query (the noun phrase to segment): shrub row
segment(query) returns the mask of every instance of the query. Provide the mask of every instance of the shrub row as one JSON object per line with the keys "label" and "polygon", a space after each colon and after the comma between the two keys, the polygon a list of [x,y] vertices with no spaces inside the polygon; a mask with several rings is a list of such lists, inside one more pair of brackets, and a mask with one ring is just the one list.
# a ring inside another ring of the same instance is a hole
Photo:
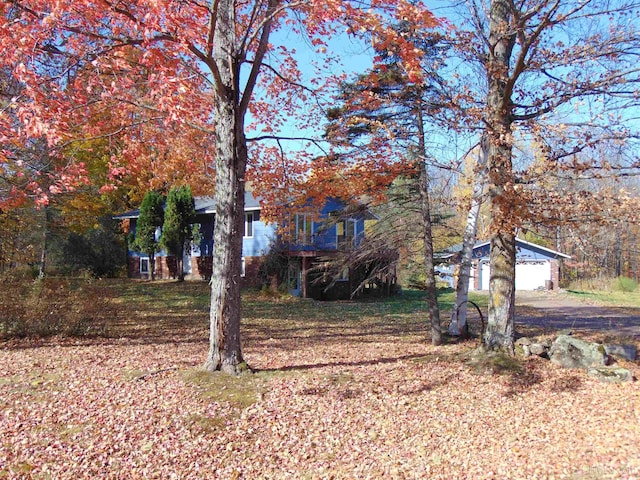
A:
{"label": "shrub row", "polygon": [[0,297],[0,338],[5,339],[11,338],[61,336],[78,337],[107,335],[107,321],[117,316],[117,310],[110,291],[101,281],[88,279],[52,278],[33,280],[23,277],[6,275],[0,278],[0,290],[5,293]]}

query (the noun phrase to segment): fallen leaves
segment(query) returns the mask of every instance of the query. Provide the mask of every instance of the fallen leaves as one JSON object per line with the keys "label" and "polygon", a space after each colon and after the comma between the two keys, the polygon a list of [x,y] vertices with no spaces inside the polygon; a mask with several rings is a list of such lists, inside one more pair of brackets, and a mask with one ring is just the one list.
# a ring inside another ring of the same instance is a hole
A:
{"label": "fallen leaves", "polygon": [[[597,478],[637,478],[640,474],[637,446],[640,439],[640,388],[638,382],[622,385],[602,384],[580,372],[562,370],[543,360],[531,359],[521,368],[495,374],[480,373],[463,361],[472,345],[462,344],[431,347],[417,331],[400,338],[384,326],[374,331],[366,321],[345,318],[344,323],[288,319],[278,331],[271,322],[251,319],[245,353],[258,373],[239,380],[197,371],[207,352],[206,338],[181,343],[178,336],[154,337],[153,342],[113,340],[91,345],[44,345],[0,350],[0,474],[9,478],[274,478],[390,478],[394,479],[429,478],[583,478],[597,471]],[[270,331],[260,340],[259,325]]]}

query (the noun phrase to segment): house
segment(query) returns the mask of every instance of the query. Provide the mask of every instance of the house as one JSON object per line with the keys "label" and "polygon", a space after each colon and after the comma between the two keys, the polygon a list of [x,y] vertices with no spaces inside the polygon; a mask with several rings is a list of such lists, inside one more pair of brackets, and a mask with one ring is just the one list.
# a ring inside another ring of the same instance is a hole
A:
{"label": "house", "polygon": [[[515,290],[559,289],[560,262],[571,257],[560,252],[517,238],[516,243],[516,261],[515,284]],[[473,249],[469,290],[488,290],[490,274],[490,241],[476,243]],[[453,264],[458,262],[462,246],[458,245],[450,249],[441,257],[448,265],[439,267],[440,272],[449,280],[450,286],[454,286]]]}
{"label": "house", "polygon": [[[289,292],[294,295],[322,299],[349,298],[356,282],[362,274],[359,268],[346,268],[339,277],[328,281],[322,277],[323,264],[340,253],[356,247],[363,241],[365,232],[365,221],[374,217],[364,208],[349,210],[344,203],[336,199],[328,199],[319,213],[291,213],[286,221],[280,226],[265,221],[261,214],[262,209],[259,200],[248,191],[245,195],[245,222],[242,253],[242,274],[244,286],[259,287],[265,280],[260,273],[266,255],[275,248],[282,250],[286,262],[285,271],[276,281],[278,285],[286,282]],[[215,204],[211,197],[197,197],[195,201],[196,219],[194,223],[200,225],[200,238],[198,244],[193,244],[190,252],[185,252],[184,264],[185,279],[210,278],[212,270],[213,232],[215,217]],[[149,258],[145,254],[129,250],[128,255],[128,276],[134,278],[150,278]],[[156,278],[176,277],[177,263],[173,258],[161,251],[156,256]],[[120,220],[129,221],[129,232],[134,233],[139,215],[139,209],[113,217]]]}
{"label": "house", "polygon": [[[261,209],[259,201],[249,193],[245,193],[245,223],[243,239],[243,251],[242,274],[246,284],[251,286],[258,279],[259,261],[264,254],[268,251],[276,234],[276,226],[265,223],[260,216]],[[183,268],[186,279],[202,278],[206,279],[210,278],[212,269],[213,241],[213,234],[215,211],[215,204],[212,197],[196,197],[195,202],[195,210],[196,216],[194,224],[200,224],[199,234],[200,238],[199,242],[191,245],[191,250],[186,252],[183,260]],[[144,253],[128,250],[127,272],[129,277],[146,279],[150,277],[149,257]],[[168,278],[177,276],[175,270],[177,263],[162,250],[156,254],[155,269],[157,278]],[[134,235],[139,214],[139,209],[113,217],[117,220],[129,220],[129,232]],[[160,236],[160,231],[155,235]]]}
{"label": "house", "polygon": [[[340,268],[340,262],[334,262],[331,268],[325,266],[341,256],[345,257],[357,247],[361,246],[365,239],[365,223],[369,220],[375,220],[375,216],[365,208],[358,206],[349,207],[337,199],[328,199],[319,215],[303,213],[293,213],[289,219],[287,240],[288,272],[287,279],[290,293],[301,297],[326,300],[349,299],[362,283],[366,278],[390,293],[391,283],[395,283],[395,276],[390,280],[388,275],[384,278],[371,275],[371,264],[377,261],[387,261],[382,255],[371,256],[361,255],[359,262],[355,265],[344,262],[345,266],[340,271],[327,274],[330,269]],[[390,258],[391,263],[396,259]]]}

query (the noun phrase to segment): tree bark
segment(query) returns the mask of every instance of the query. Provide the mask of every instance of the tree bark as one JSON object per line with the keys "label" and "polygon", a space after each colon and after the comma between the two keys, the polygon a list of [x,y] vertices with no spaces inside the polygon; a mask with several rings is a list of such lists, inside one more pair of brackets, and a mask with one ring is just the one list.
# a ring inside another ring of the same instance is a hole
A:
{"label": "tree bark", "polygon": [[149,261],[150,277],[151,281],[155,281],[155,254],[152,252],[149,256]]}
{"label": "tree bark", "polygon": [[210,371],[218,370],[236,375],[248,369],[243,358],[240,339],[240,319],[242,233],[244,210],[244,177],[246,169],[247,151],[243,120],[239,106],[239,66],[234,55],[236,41],[235,36],[234,2],[230,0],[221,0],[218,5],[213,52],[218,79],[215,97],[215,133],[216,151],[215,168],[216,172],[214,197],[216,212],[214,231],[213,269],[211,285],[210,332],[210,348],[204,368]]}
{"label": "tree bark", "polygon": [[511,96],[508,86],[510,62],[516,36],[510,25],[512,15],[510,2],[506,0],[492,0],[490,11],[489,34],[489,53],[486,67],[488,80],[487,114],[486,119],[490,144],[488,160],[489,170],[489,196],[491,203],[491,226],[492,232],[490,258],[491,269],[489,289],[489,308],[487,326],[483,340],[485,348],[492,350],[502,350],[513,354],[514,344],[515,302],[515,220],[513,209],[514,204],[514,181],[512,167],[512,141],[511,130],[513,122]]}
{"label": "tree bark", "polygon": [[487,179],[488,144],[484,135],[479,145],[480,149],[477,160],[470,207],[467,217],[463,239],[460,265],[456,289],[456,300],[448,329],[448,334],[454,336],[464,335],[467,331],[467,324],[468,296],[473,249],[476,240],[478,220],[481,206],[483,202]]}
{"label": "tree bark", "polygon": [[185,277],[184,272],[184,264],[185,248],[184,243],[180,249],[177,260],[177,272],[178,280],[179,282],[183,282]]}
{"label": "tree bark", "polygon": [[486,349],[503,351],[514,354],[515,313],[515,235],[511,233],[500,233],[493,236],[491,240],[490,262],[491,266],[489,302],[489,313],[487,327],[484,336],[484,345]]}
{"label": "tree bark", "polygon": [[421,211],[423,223],[424,257],[426,297],[431,333],[432,345],[442,345],[442,332],[437,294],[437,286],[435,277],[434,256],[431,213],[430,210],[429,177],[426,165],[426,151],[424,127],[422,112],[422,106],[419,101],[419,107],[417,112],[420,153],[420,166],[419,187]]}
{"label": "tree bark", "polygon": [[51,217],[51,211],[49,206],[44,207],[44,222],[43,235],[41,255],[40,259],[38,275],[38,279],[43,279],[46,275],[46,271],[47,257],[49,248],[49,244]]}

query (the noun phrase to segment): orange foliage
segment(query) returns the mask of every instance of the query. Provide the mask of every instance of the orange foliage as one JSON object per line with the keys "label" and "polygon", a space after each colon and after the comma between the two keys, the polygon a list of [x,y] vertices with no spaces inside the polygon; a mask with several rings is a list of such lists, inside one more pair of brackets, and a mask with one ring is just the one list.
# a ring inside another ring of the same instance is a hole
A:
{"label": "orange foliage", "polygon": [[[215,40],[210,29],[214,12],[204,3],[163,0],[145,2],[133,0],[115,3],[92,0],[21,0],[0,5],[0,37],[5,45],[13,45],[0,60],[3,72],[21,85],[19,92],[8,99],[0,117],[0,165],[7,171],[18,171],[19,148],[26,148],[35,137],[44,140],[51,158],[58,158],[59,167],[47,172],[48,185],[41,183],[41,170],[22,173],[29,179],[2,193],[5,206],[21,195],[35,196],[37,203],[47,204],[49,196],[71,191],[81,184],[92,181],[68,149],[78,143],[104,138],[109,144],[108,174],[101,186],[104,193],[120,186],[127,190],[130,198],[138,198],[148,188],[165,189],[176,183],[189,183],[196,194],[211,193],[214,150],[212,118],[215,110],[212,102],[216,71],[209,63]],[[400,0],[375,1],[365,7],[359,2],[331,0],[267,6],[266,2],[238,3],[236,14],[239,68],[249,67],[261,43],[258,33],[265,20],[273,20],[273,29],[285,29],[308,38],[311,45],[331,62],[334,57],[327,53],[328,37],[346,31],[353,35],[366,34],[376,46],[394,45],[405,60],[408,75],[417,78],[420,53],[387,25],[391,22],[409,18],[427,28],[437,22],[422,4]],[[262,68],[250,101],[241,98],[252,118],[245,127],[243,118],[236,119],[243,134],[254,131],[257,137],[279,134],[294,117],[300,129],[317,127],[323,109],[310,106],[320,95],[343,78],[330,73],[310,79],[311,88],[301,86],[305,79],[296,60],[296,51],[289,45],[268,44],[270,68]],[[255,147],[250,162],[254,177],[269,187],[290,188],[300,185],[313,160],[304,152],[283,158],[281,149],[267,143]],[[367,190],[369,172],[386,170],[389,165],[382,154],[351,170],[350,190]],[[329,166],[315,173],[325,188],[335,190],[341,183],[327,182]]]}

